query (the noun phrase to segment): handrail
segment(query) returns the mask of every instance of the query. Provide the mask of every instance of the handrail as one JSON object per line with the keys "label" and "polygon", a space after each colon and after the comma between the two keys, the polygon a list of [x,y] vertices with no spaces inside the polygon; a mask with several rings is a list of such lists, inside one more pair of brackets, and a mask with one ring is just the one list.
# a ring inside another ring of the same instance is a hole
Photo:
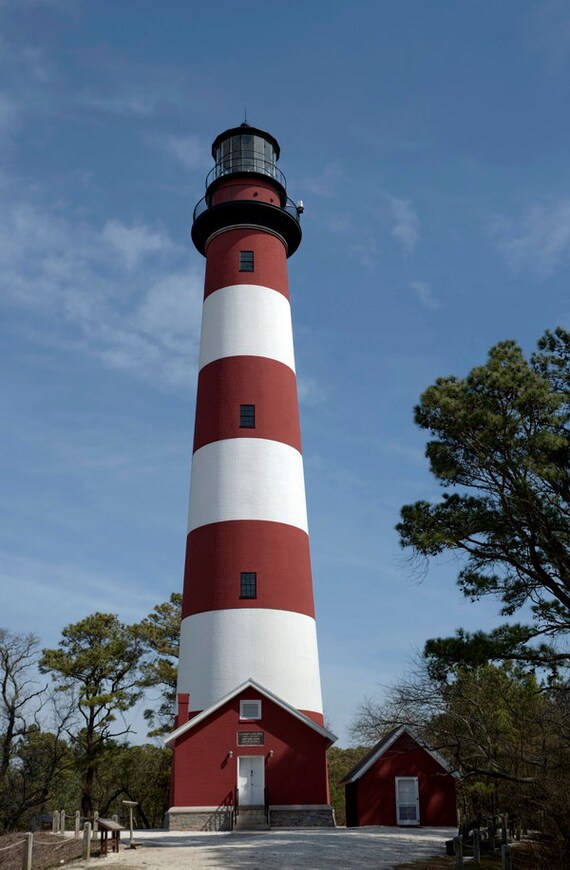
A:
{"label": "handrail", "polygon": [[276,166],[274,162],[261,157],[256,152],[252,152],[240,153],[239,157],[231,157],[225,158],[220,161],[211,169],[206,178],[206,188],[215,180],[224,176],[236,173],[253,173],[266,175],[280,183],[285,189],[286,185],[286,179],[284,173]]}
{"label": "handrail", "polygon": [[235,823],[239,814],[239,791],[237,783],[236,783],[234,794],[234,796],[233,823]]}
{"label": "handrail", "polygon": [[269,817],[270,813],[269,806],[268,789],[265,785],[264,792],[264,805],[265,817],[267,825],[269,826]]}
{"label": "handrail", "polygon": [[[256,200],[237,198],[219,203],[215,206],[211,206],[208,201],[206,196],[199,200],[194,209],[193,216],[193,222],[199,216],[211,208],[227,205],[228,202],[256,202]],[[300,223],[300,216],[301,212],[293,200],[287,197],[284,206],[270,206],[269,202],[263,204],[273,208],[280,208],[288,213],[298,223]]]}

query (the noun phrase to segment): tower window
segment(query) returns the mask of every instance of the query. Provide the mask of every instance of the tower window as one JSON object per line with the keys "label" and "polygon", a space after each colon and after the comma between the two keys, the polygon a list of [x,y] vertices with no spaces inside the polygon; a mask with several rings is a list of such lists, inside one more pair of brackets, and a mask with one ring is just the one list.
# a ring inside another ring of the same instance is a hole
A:
{"label": "tower window", "polygon": [[253,599],[257,598],[257,577],[256,572],[240,572],[240,598],[245,599]]}
{"label": "tower window", "polygon": [[239,267],[239,271],[254,272],[254,251],[240,251]]}
{"label": "tower window", "polygon": [[255,405],[251,404],[240,404],[240,428],[255,428]]}

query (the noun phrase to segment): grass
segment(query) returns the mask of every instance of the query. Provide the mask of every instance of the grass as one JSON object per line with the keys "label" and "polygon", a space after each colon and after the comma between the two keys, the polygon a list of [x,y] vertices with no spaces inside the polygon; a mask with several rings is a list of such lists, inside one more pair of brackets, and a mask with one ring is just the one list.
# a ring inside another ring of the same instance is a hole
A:
{"label": "grass", "polygon": [[[66,863],[82,856],[82,839],[64,839],[59,835],[39,831],[34,834],[33,857],[33,870],[47,870],[54,867],[59,867],[62,861]],[[22,842],[24,838],[22,832],[0,836],[0,870],[21,870],[22,864]]]}

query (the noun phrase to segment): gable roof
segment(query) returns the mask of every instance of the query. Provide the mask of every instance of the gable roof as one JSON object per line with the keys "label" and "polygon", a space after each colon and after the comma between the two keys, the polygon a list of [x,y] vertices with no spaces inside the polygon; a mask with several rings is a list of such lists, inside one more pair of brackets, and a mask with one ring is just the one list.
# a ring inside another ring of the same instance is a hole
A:
{"label": "gable roof", "polygon": [[319,734],[332,744],[337,741],[337,736],[315,722],[309,717],[299,711],[258,683],[250,678],[232,691],[173,731],[163,741],[168,746],[173,745],[178,738],[208,717],[214,712],[244,690],[251,687]]}
{"label": "gable roof", "polygon": [[447,772],[457,778],[459,775],[443,757],[435,750],[429,748],[425,743],[409,726],[402,725],[391,730],[367,752],[364,756],[345,776],[339,785],[346,785],[357,780],[372,767],[375,763],[405,733],[436,761]]}

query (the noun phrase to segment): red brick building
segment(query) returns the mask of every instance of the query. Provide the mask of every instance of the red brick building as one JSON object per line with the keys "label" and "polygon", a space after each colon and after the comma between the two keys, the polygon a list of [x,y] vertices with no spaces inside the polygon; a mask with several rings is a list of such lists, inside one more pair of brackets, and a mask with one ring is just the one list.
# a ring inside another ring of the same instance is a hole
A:
{"label": "red brick building", "polygon": [[269,806],[271,826],[331,824],[327,774],[326,751],[335,739],[324,727],[281,700],[252,680],[248,681],[198,715],[188,718],[189,698],[182,696],[179,701],[177,726],[166,742],[175,750],[171,791],[172,823],[179,829],[230,829],[231,814],[238,791],[240,808]]}

